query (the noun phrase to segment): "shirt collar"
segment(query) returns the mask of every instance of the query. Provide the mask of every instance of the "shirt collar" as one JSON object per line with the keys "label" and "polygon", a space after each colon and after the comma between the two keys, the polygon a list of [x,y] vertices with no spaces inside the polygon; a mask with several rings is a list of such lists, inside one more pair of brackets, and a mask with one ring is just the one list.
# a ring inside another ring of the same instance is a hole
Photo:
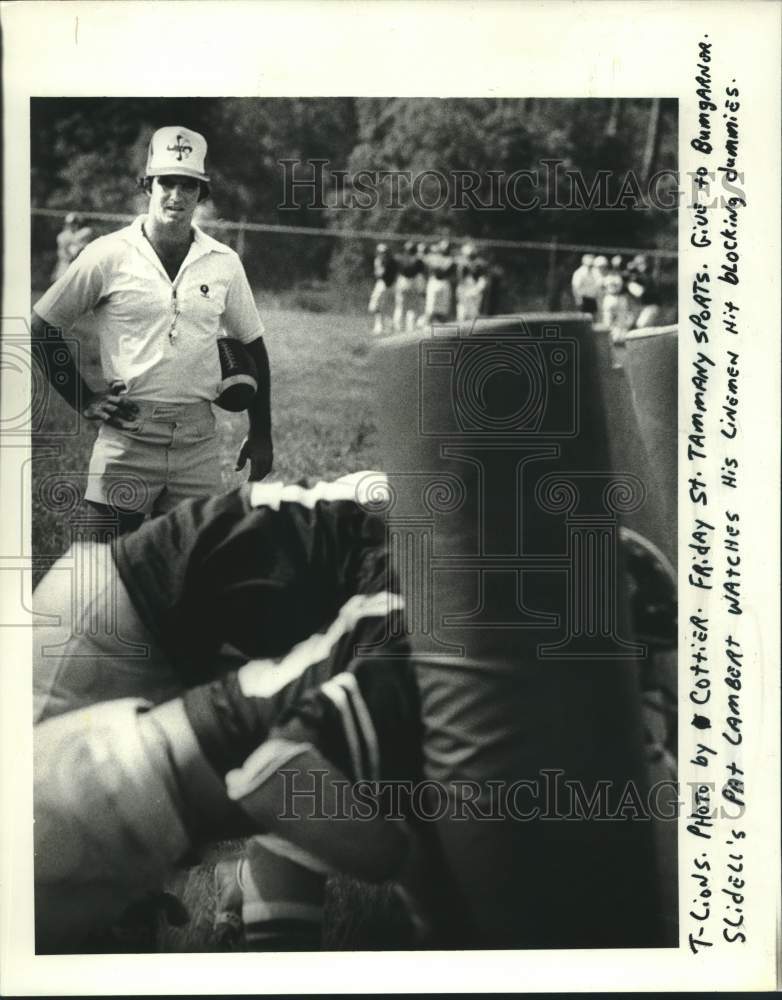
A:
{"label": "shirt collar", "polygon": [[192,227],[194,234],[194,242],[203,246],[205,250],[223,253],[230,253],[230,248],[212,237],[206,233],[197,225],[193,223]]}
{"label": "shirt collar", "polygon": [[[197,224],[192,224],[193,236],[193,241],[196,251],[195,256],[201,256],[209,252],[230,253],[230,248],[208,235]],[[124,234],[129,241],[146,253],[148,249],[151,249],[142,229],[142,225],[146,219],[147,215],[140,215],[125,229]],[[191,246],[191,254],[194,247]]]}

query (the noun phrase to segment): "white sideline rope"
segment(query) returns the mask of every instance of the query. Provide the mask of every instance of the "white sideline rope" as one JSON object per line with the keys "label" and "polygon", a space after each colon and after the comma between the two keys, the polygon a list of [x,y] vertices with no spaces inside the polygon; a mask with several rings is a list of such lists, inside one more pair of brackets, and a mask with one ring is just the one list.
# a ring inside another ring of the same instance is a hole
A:
{"label": "white sideline rope", "polygon": [[[228,230],[314,236],[347,239],[367,239],[400,242],[410,240],[427,242],[434,238],[432,234],[390,232],[379,230],[331,229],[244,221],[214,220],[197,224],[204,230]],[[638,247],[626,247],[553,242],[519,241],[496,239],[478,239],[465,236],[453,237],[454,242],[470,241],[477,247],[583,253],[621,254],[628,255],[642,254],[648,258],[678,259],[678,251]],[[81,218],[99,221],[129,223],[136,218],[135,214],[77,211]],[[64,218],[73,209],[57,209],[31,208],[31,214],[36,217]]]}

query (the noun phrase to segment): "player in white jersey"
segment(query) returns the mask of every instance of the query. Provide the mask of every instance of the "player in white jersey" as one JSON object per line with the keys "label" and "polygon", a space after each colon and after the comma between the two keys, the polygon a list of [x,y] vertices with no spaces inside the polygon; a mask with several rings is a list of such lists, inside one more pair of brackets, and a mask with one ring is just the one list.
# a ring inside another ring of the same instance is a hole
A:
{"label": "player in white jersey", "polygon": [[63,229],[57,236],[57,263],[52,275],[52,281],[59,279],[65,272],[71,263],[91,241],[93,233],[90,227],[82,225],[81,217],[75,213],[71,212],[65,216]]}
{"label": "player in white jersey", "polygon": [[398,274],[395,290],[395,306],[393,320],[393,327],[396,332],[411,331],[415,328],[419,316],[418,301],[418,279],[423,277],[425,270],[423,261],[416,252],[416,244],[412,241],[407,241],[404,246],[403,253],[397,258]]}
{"label": "player in white jersey", "polygon": [[381,335],[391,323],[394,309],[394,289],[398,273],[398,268],[396,260],[393,254],[385,243],[377,244],[373,265],[373,272],[375,280],[368,305],[368,311],[373,317],[373,334]]}
{"label": "player in white jersey", "polygon": [[456,262],[451,253],[450,240],[442,239],[435,247],[434,251],[430,253],[427,260],[428,272],[424,315],[426,324],[445,323],[452,319],[454,311],[454,289],[456,281]]}
{"label": "player in white jersey", "polygon": [[581,259],[581,263],[573,274],[571,281],[572,292],[576,308],[580,311],[587,312],[594,316],[597,310],[597,298],[598,284],[593,270],[594,254],[584,254]]}

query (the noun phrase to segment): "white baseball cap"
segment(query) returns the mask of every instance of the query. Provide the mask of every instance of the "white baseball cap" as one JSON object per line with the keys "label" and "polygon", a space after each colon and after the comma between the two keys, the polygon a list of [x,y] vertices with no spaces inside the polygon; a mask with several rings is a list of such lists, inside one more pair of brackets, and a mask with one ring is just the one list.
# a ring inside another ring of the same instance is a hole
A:
{"label": "white baseball cap", "polygon": [[168,126],[159,129],[154,133],[149,144],[145,176],[149,177],[171,175],[189,176],[208,183],[210,179],[205,172],[205,159],[207,151],[207,142],[201,134],[182,126]]}

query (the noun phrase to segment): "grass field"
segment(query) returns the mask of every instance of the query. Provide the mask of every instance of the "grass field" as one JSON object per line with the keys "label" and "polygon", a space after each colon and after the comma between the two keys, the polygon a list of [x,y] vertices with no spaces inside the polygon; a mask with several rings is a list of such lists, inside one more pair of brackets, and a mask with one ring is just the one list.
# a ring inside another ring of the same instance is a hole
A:
{"label": "grass field", "polygon": [[[316,480],[378,465],[370,358],[369,318],[265,308],[262,300],[259,305],[267,330],[265,337],[271,361],[275,466],[271,478]],[[62,430],[73,426],[74,416],[58,396],[49,391],[39,429],[33,440],[33,544],[36,582],[71,542],[73,503],[83,490],[95,428],[83,420],[78,434],[63,437]],[[400,948],[409,946],[408,928],[388,887],[375,888],[342,878],[330,880],[327,893],[324,947],[337,950]],[[182,929],[158,925],[154,946],[161,951],[212,951],[211,931],[214,908],[212,876],[214,862],[236,845],[218,845],[207,854],[202,864],[175,878],[170,887],[184,901],[191,918]],[[234,472],[235,459],[247,427],[246,415],[217,411],[221,443],[223,484],[228,489],[247,479],[247,472]],[[87,320],[77,331],[82,371],[89,384],[98,386],[101,380],[96,334]]]}

